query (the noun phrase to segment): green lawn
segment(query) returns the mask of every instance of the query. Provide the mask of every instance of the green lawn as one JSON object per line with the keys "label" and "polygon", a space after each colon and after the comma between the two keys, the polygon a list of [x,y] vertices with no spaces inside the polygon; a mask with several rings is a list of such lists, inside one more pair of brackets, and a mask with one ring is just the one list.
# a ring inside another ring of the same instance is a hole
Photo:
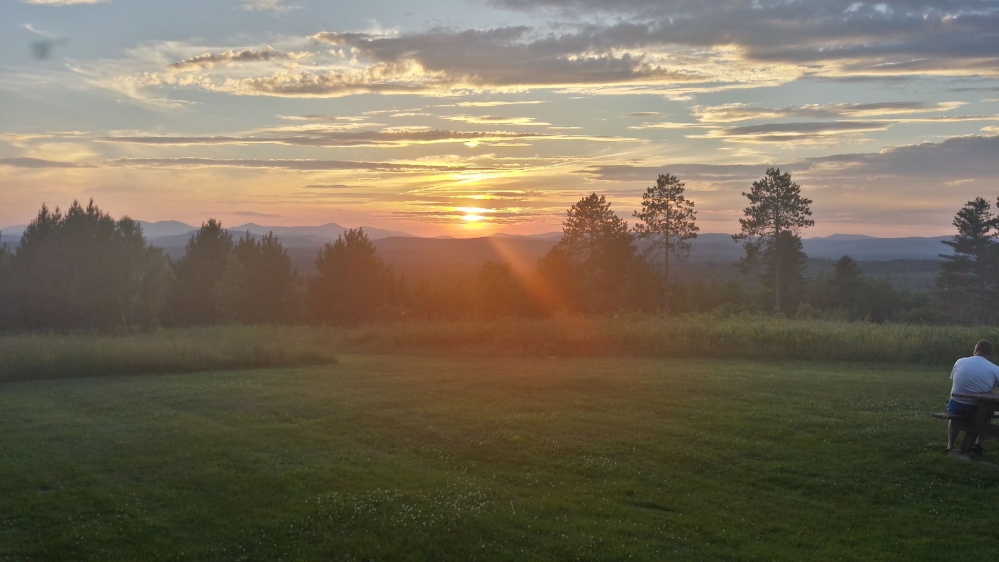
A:
{"label": "green lawn", "polygon": [[334,365],[269,370],[48,380],[0,384],[0,560],[277,560],[672,559],[905,560],[990,559],[999,549],[994,516],[999,494],[999,468],[989,463],[954,460],[942,454],[946,429],[928,413],[941,410],[949,385],[946,369],[849,363],[623,358],[418,357],[345,355]]}

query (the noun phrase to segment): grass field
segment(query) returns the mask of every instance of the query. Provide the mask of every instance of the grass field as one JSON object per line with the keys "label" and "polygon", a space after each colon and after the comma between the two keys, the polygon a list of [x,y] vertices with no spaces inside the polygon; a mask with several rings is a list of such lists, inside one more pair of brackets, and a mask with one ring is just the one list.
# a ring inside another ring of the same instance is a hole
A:
{"label": "grass field", "polygon": [[0,382],[93,376],[189,372],[334,364],[339,353],[511,356],[719,357],[753,359],[795,359],[897,363],[947,366],[970,352],[978,339],[999,340],[999,328],[992,326],[969,327],[863,323],[748,316],[689,315],[666,318],[657,315],[623,314],[610,316],[557,316],[540,319],[505,319],[494,321],[404,321],[347,328],[294,326],[219,326],[164,330],[127,336],[88,334],[32,334],[0,336]]}
{"label": "grass field", "polygon": [[990,559],[999,548],[994,526],[999,469],[990,463],[957,461],[943,455],[944,426],[927,415],[940,409],[949,388],[946,369],[879,364],[702,359],[463,357],[342,355],[337,365],[171,375],[74,378],[11,383],[0,385],[0,560],[406,560],[721,560],[892,560]]}

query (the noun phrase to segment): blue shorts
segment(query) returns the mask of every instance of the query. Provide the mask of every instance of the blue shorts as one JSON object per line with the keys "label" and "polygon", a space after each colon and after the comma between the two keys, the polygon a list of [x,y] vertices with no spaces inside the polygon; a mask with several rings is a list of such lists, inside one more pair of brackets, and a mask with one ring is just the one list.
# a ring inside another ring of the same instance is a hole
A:
{"label": "blue shorts", "polygon": [[948,413],[963,416],[974,417],[977,412],[978,406],[970,404],[959,403],[952,398],[948,401],[947,408]]}

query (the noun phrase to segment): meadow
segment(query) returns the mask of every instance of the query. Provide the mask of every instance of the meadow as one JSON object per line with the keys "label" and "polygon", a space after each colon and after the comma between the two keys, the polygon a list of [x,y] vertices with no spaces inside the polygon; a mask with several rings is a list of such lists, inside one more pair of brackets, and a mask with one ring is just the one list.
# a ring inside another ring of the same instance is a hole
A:
{"label": "meadow", "polygon": [[341,354],[337,363],[321,366],[138,376],[84,377],[4,383],[0,389],[0,560],[689,560],[970,559],[991,556],[999,546],[992,524],[999,469],[985,462],[963,462],[943,455],[944,426],[927,415],[941,409],[948,387],[946,368],[853,362],[609,357],[437,356]]}
{"label": "meadow", "polygon": [[558,316],[536,319],[441,321],[413,320],[348,328],[293,326],[219,326],[184,329],[162,329],[155,332],[125,335],[75,334],[27,334],[0,336],[0,382],[74,377],[192,372],[273,367],[289,367],[335,363],[338,353],[519,356],[702,357],[880,362],[945,366],[969,352],[979,338],[999,342],[999,328],[992,326],[975,327],[802,320],[761,316],[686,315],[665,319],[657,315],[621,314],[610,316]]}
{"label": "meadow", "polygon": [[52,334],[0,336],[0,560],[371,560],[510,560],[925,559],[985,557],[999,546],[991,525],[999,468],[987,461],[965,462],[943,455],[945,427],[928,414],[942,409],[949,386],[948,365],[982,337],[998,340],[995,329],[843,323],[750,317],[693,316],[672,318],[620,315],[483,322],[407,322],[351,328],[269,327],[213,327],[132,335]]}

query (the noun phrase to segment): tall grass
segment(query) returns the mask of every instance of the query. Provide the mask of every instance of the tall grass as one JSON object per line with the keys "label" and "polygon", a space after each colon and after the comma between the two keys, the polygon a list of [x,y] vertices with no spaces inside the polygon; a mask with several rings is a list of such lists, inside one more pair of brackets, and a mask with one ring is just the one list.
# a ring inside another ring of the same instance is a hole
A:
{"label": "tall grass", "polygon": [[156,333],[121,336],[80,334],[68,335],[35,334],[0,337],[0,381],[109,375],[188,372],[311,365],[337,362],[332,350],[321,342],[322,332],[302,327],[225,326],[176,330],[162,330]]}
{"label": "tall grass", "polygon": [[762,316],[736,316],[723,318],[706,315],[697,315],[668,318],[648,315],[617,315],[602,317],[565,316],[546,319],[513,319],[490,322],[408,322],[338,331],[338,347],[347,351],[426,353],[487,353],[505,355],[538,355],[591,356],[614,355],[678,357],[711,357],[781,359],[851,360],[936,365],[950,364],[957,358],[969,354],[977,341],[984,338],[999,342],[999,328],[857,323],[811,320],[779,319]]}
{"label": "tall grass", "polygon": [[494,321],[412,321],[347,328],[220,326],[125,336],[75,335],[24,335],[0,337],[0,381],[83,376],[203,371],[309,365],[336,362],[335,353],[471,354],[517,356],[623,356],[841,360],[934,365],[949,365],[957,358],[969,354],[978,339],[999,340],[999,328],[856,323],[813,320],[778,319],[761,316],[718,317],[702,315],[667,318],[648,315],[619,315],[598,317],[564,316],[542,319],[509,319]]}

